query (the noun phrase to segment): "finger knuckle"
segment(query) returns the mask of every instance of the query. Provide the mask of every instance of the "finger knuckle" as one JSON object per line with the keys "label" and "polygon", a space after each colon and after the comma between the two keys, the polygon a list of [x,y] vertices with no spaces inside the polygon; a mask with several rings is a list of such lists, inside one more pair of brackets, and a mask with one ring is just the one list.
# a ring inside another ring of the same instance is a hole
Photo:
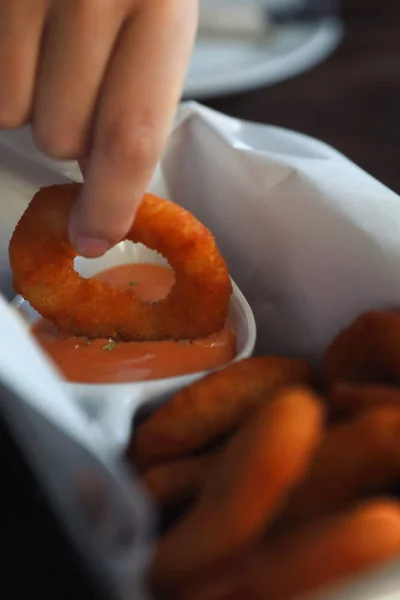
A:
{"label": "finger knuckle", "polygon": [[137,124],[129,124],[126,126],[121,122],[106,129],[102,143],[104,152],[109,162],[123,169],[132,169],[133,166],[144,167],[152,163],[157,157],[160,150],[160,144],[155,126],[141,123]]}

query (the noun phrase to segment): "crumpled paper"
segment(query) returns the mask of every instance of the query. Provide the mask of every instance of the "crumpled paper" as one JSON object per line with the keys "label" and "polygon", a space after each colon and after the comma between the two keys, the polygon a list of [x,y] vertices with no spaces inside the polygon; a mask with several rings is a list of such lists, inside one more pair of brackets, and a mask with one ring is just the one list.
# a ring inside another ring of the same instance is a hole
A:
{"label": "crumpled paper", "polygon": [[[63,386],[56,371],[34,341],[21,317],[0,297],[0,415],[8,427],[49,502],[62,524],[66,538],[71,540],[77,553],[100,586],[110,591],[114,600],[146,600],[145,576],[152,550],[152,516],[148,498],[132,479],[120,462],[115,460],[106,435],[95,419],[88,418],[71,399]],[[101,507],[101,514],[93,512],[93,506]]]}
{"label": "crumpled paper", "polygon": [[336,333],[359,313],[368,309],[398,305],[400,297],[400,197],[329,146],[305,136],[278,128],[248,123],[227,117],[194,103],[181,107],[162,166],[170,197],[191,211],[214,232],[222,252],[227,259],[232,276],[252,306],[257,322],[257,352],[271,352],[304,357],[317,362],[323,350]]}
{"label": "crumpled paper", "polygon": [[[187,103],[179,109],[167,149],[151,185],[151,189],[181,204],[192,212],[213,231],[233,277],[251,304],[258,326],[257,352],[269,352],[304,357],[318,363],[324,349],[335,334],[359,313],[368,309],[398,306],[400,295],[400,198],[332,148],[311,138],[278,128],[247,123],[227,117],[194,103]],[[79,179],[79,171],[74,163],[57,163],[43,157],[34,149],[29,131],[0,132],[0,284],[2,290],[9,291],[11,281],[6,250],[14,226],[35,188],[68,178]],[[388,589],[400,588],[399,569],[397,564],[382,586],[382,580],[374,579],[368,583],[368,597],[363,587],[332,596],[332,600],[383,600]],[[27,373],[24,359],[14,374],[15,379],[22,376],[34,386],[36,377],[32,370]],[[6,360],[9,345],[0,345],[0,374],[4,376]]]}

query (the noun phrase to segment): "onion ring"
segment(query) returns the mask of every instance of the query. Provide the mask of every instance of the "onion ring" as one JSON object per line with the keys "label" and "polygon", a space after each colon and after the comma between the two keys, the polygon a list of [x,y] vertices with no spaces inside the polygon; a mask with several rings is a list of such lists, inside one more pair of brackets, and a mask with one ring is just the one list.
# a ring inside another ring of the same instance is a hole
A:
{"label": "onion ring", "polygon": [[132,442],[132,454],[136,464],[142,467],[184,456],[188,453],[198,450],[235,429],[264,404],[270,402],[283,387],[312,383],[313,375],[311,367],[304,360],[273,356],[263,356],[244,359],[212,373],[179,391],[138,427]]}
{"label": "onion ring", "polygon": [[34,197],[16,227],[9,246],[9,253],[15,288],[43,317],[53,322],[60,331],[73,335],[130,340],[190,339],[206,337],[222,329],[226,320],[232,288],[227,266],[218,249],[213,235],[187,211],[178,205],[149,194],[145,195],[126,239],[141,243],[163,255],[175,271],[176,281],[168,296],[156,303],[148,303],[140,299],[133,289],[119,290],[106,283],[93,278],[85,279],[74,270],[74,260],[77,255],[68,239],[68,223],[70,212],[81,188],[81,183],[44,187]]}
{"label": "onion ring", "polygon": [[398,482],[400,475],[400,445],[398,441],[400,432],[400,408],[388,405],[369,409],[354,419],[347,421],[328,430],[315,455],[307,477],[302,482],[289,500],[280,517],[285,528],[290,528],[302,523],[328,516],[344,509],[370,495],[384,493]]}
{"label": "onion ring", "polygon": [[242,552],[267,529],[276,517],[288,495],[306,475],[313,456],[323,434],[324,410],[319,398],[307,389],[295,388],[282,391],[269,403],[264,404],[232,438],[210,468],[209,474],[198,500],[182,520],[158,542],[151,571],[151,578],[157,589],[182,584],[234,555]]}
{"label": "onion ring", "polygon": [[[318,598],[331,596],[327,588],[336,585],[369,569],[375,568],[389,560],[394,560],[400,550],[400,504],[390,499],[378,498],[350,509],[340,514],[288,532],[271,540],[266,540],[243,555],[234,556],[217,568],[201,573],[195,581],[190,581],[186,586],[169,597],[175,600],[294,600],[307,594],[319,592]],[[353,594],[345,593],[340,598],[350,598]]]}
{"label": "onion ring", "polygon": [[339,381],[357,383],[400,384],[400,313],[393,311],[370,311],[360,315],[346,328],[337,335],[326,350],[322,366],[324,379],[328,387]]}

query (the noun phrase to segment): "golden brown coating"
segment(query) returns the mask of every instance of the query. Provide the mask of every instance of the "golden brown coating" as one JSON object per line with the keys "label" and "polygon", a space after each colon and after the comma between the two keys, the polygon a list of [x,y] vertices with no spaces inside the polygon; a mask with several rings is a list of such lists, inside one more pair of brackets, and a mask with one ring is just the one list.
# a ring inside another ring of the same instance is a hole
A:
{"label": "golden brown coating", "polygon": [[74,335],[82,335],[93,338],[100,337],[119,338],[125,340],[159,340],[167,338],[186,339],[205,337],[222,329],[226,319],[232,289],[227,266],[218,249],[213,235],[187,211],[174,203],[146,194],[143,199],[126,239],[140,243],[163,254],[175,271],[176,281],[168,296],[156,303],[148,303],[138,298],[134,289],[118,290],[105,282],[91,278],[85,279],[74,270],[75,252],[68,239],[68,222],[71,209],[80,191],[80,183],[43,188],[34,197],[16,227],[9,246],[9,253],[15,288],[43,317],[52,321],[61,331]]}
{"label": "golden brown coating", "polygon": [[308,475],[291,497],[282,517],[282,522],[287,526],[300,522],[318,518],[342,509],[370,494],[386,492],[392,485],[400,480],[400,408],[389,406],[373,408],[354,419],[334,427],[328,431],[317,452]]}
{"label": "golden brown coating", "polygon": [[217,454],[212,453],[199,456],[188,457],[157,465],[151,467],[144,472],[141,477],[141,482],[147,490],[152,500],[160,506],[164,506],[187,500],[198,494],[204,485],[206,481],[209,471],[217,458]]}
{"label": "golden brown coating", "polygon": [[397,406],[400,410],[400,388],[384,385],[377,385],[371,384],[367,385],[359,384],[353,384],[345,382],[338,382],[333,385],[329,392],[328,399],[329,406],[340,416],[353,417],[371,408],[384,405],[390,405]]}
{"label": "golden brown coating", "polygon": [[323,363],[323,373],[326,384],[331,385],[337,381],[359,382],[363,383],[372,382],[388,384],[393,383],[400,383],[400,312],[369,311],[360,316],[348,327],[338,334],[326,351]]}
{"label": "golden brown coating", "polygon": [[302,389],[291,389],[283,392],[253,416],[230,441],[212,468],[199,500],[186,516],[168,533],[159,541],[152,568],[152,581],[157,586],[173,586],[190,578],[232,555],[243,550],[260,535],[276,516],[289,491],[304,477],[315,449],[320,441],[323,430],[323,409],[319,399],[310,392]]}
{"label": "golden brown coating", "polygon": [[209,375],[203,379],[180,391],[168,402],[162,406],[137,429],[133,444],[133,451],[137,461],[141,465],[151,464],[160,460],[169,460],[197,449],[240,424],[246,418],[258,407],[269,400],[276,391],[285,385],[306,384],[311,382],[313,375],[310,366],[302,360],[270,356],[245,359]]}
{"label": "golden brown coating", "polygon": [[397,556],[400,551],[400,504],[390,500],[380,499],[361,506],[335,518],[316,523],[285,535],[273,542],[257,547],[250,553],[215,573],[204,574],[197,583],[192,583],[184,590],[174,596],[174,600],[294,600],[311,592],[328,591],[326,588],[341,582],[345,579],[356,576],[366,569],[379,566],[384,562]]}

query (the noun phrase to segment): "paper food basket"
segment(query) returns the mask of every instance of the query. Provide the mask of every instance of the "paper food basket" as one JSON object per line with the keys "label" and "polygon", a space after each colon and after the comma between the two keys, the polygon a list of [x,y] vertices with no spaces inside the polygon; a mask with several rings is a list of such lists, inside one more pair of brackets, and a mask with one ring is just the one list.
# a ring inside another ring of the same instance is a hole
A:
{"label": "paper food basket", "polygon": [[[233,277],[250,303],[257,321],[257,353],[276,353],[303,357],[318,365],[322,351],[338,330],[364,310],[400,304],[400,198],[333,149],[320,142],[283,129],[247,123],[232,119],[191,102],[180,106],[167,150],[152,183],[153,190],[185,206],[213,231]],[[0,348],[1,416],[41,484],[68,537],[81,558],[84,569],[102,580],[110,598],[142,600],[147,597],[143,582],[151,549],[152,513],[142,491],[134,486],[120,462],[110,456],[102,427],[82,414],[23,328],[3,301],[0,305],[0,332],[3,343]],[[7,249],[12,230],[37,187],[80,177],[75,163],[56,163],[42,156],[35,148],[28,128],[15,132],[0,132],[0,286],[5,297],[12,298],[12,288]],[[326,600],[394,600],[400,598],[400,558],[396,562],[316,597]],[[91,529],[84,517],[84,499],[76,492],[81,471],[89,471],[107,496],[106,526],[99,531]],[[122,551],[114,541],[121,527],[132,532]]]}

